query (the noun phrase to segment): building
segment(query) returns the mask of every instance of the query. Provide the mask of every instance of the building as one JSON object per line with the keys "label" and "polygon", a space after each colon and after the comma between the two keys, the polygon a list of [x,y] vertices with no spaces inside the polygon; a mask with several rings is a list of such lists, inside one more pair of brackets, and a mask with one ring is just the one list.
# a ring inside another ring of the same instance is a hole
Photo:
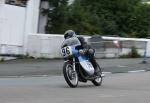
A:
{"label": "building", "polygon": [[38,31],[39,16],[39,12],[40,0],[1,0],[0,5],[0,54],[12,54],[19,55],[26,54],[27,46],[27,38],[30,33],[37,33]]}
{"label": "building", "polygon": [[24,7],[27,5],[27,1],[29,0],[5,0],[6,5],[7,4],[19,6]]}

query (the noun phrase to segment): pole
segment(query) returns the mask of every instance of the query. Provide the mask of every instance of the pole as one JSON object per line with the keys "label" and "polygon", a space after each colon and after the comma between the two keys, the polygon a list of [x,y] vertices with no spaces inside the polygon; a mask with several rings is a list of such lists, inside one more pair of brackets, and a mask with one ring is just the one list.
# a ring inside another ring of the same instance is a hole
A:
{"label": "pole", "polygon": [[147,41],[145,41],[145,46],[144,57],[142,62],[143,64],[147,63],[146,58],[147,60]]}

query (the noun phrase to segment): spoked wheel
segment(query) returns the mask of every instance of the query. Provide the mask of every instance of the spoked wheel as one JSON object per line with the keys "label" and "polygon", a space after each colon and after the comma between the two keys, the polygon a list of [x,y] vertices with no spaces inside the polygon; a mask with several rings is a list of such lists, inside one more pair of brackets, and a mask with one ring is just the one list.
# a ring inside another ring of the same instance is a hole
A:
{"label": "spoked wheel", "polygon": [[66,62],[63,67],[63,71],[64,77],[68,85],[73,88],[77,87],[78,83],[78,77],[77,72],[73,70],[73,66],[70,62]]}
{"label": "spoked wheel", "polygon": [[100,86],[102,83],[102,78],[103,80],[102,75],[102,71],[98,63],[97,65],[97,69],[99,69],[99,70],[96,76],[96,80],[95,78],[92,82],[95,86]]}

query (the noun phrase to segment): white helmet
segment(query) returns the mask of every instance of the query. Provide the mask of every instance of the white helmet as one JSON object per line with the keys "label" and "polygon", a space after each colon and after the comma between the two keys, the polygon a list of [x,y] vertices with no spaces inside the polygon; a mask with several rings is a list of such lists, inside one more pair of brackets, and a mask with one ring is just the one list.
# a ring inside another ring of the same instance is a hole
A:
{"label": "white helmet", "polygon": [[64,34],[64,38],[67,39],[72,37],[76,37],[76,33],[72,30],[67,30]]}

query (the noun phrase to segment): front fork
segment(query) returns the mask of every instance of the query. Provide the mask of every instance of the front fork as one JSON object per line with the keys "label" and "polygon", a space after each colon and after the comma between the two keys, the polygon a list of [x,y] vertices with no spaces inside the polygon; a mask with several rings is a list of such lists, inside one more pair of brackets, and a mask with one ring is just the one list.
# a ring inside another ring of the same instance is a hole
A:
{"label": "front fork", "polygon": [[[71,80],[72,79],[75,77],[76,69],[75,63],[75,59],[74,58],[70,61],[72,61],[72,67],[73,67],[72,71],[69,72],[69,76]],[[71,60],[66,60],[68,61],[64,61],[67,62]]]}
{"label": "front fork", "polygon": [[75,64],[75,59],[73,57],[73,71],[75,72],[76,69]]}
{"label": "front fork", "polygon": [[71,61],[73,69],[73,71],[76,71],[76,67],[75,64],[76,66],[75,58],[70,59],[72,60],[67,59],[69,60],[65,60],[65,62],[70,62]]}

